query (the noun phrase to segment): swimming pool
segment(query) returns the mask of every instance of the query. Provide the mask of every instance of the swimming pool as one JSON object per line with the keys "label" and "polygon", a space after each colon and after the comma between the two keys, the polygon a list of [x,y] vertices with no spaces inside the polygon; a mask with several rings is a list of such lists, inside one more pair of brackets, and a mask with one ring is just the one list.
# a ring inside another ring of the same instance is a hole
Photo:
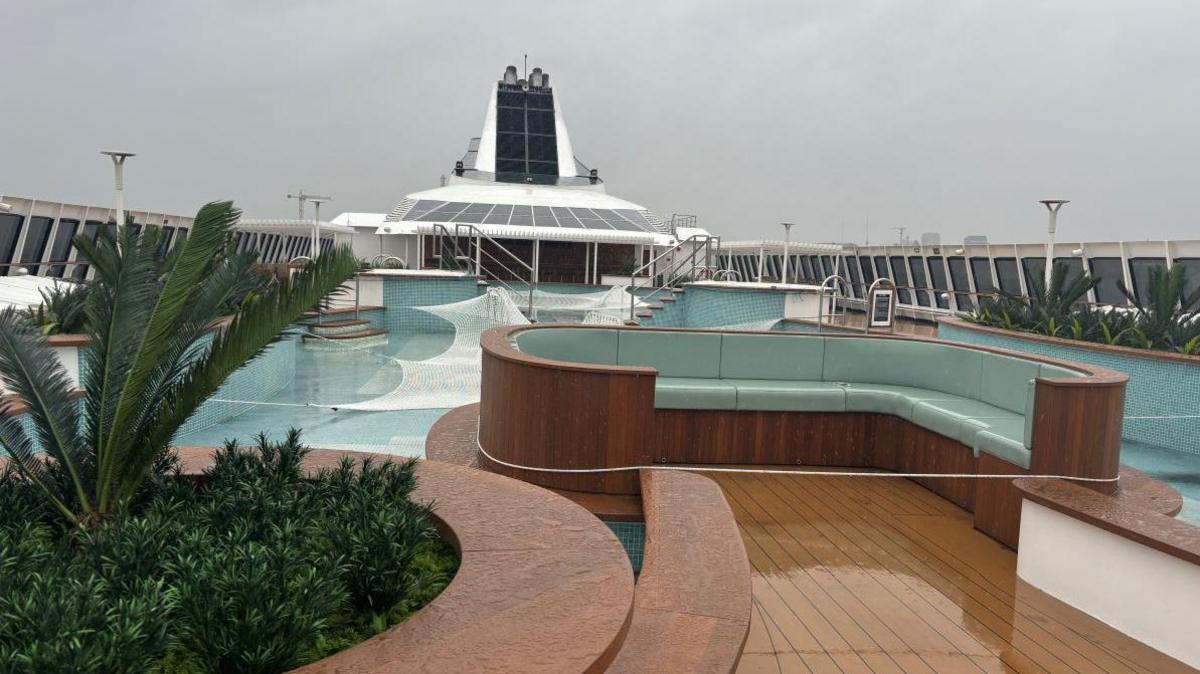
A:
{"label": "swimming pool", "polygon": [[[393,390],[402,380],[402,370],[388,363],[390,357],[417,360],[429,358],[447,349],[453,341],[453,332],[390,332],[388,344],[362,350],[317,350],[294,345],[295,373],[291,383],[275,394],[218,423],[176,436],[174,444],[179,446],[218,445],[231,438],[246,443],[262,430],[278,438],[291,427],[302,428],[304,442],[313,447],[336,449],[353,449],[419,457],[424,455],[425,436],[432,424],[448,410],[441,409],[378,411],[334,410],[307,404],[328,405],[363,401]],[[289,340],[299,339],[297,331],[285,336]]]}

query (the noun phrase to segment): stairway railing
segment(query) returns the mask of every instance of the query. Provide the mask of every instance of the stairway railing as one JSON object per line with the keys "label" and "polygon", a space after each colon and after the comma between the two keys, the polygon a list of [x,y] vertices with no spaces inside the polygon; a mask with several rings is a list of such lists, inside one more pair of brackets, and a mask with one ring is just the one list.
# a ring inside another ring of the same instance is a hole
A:
{"label": "stairway railing", "polygon": [[[696,279],[697,269],[701,269],[701,274],[707,277],[719,270],[711,264],[714,244],[719,257],[720,237],[701,234],[695,234],[675,244],[632,272],[629,291],[631,295],[629,321],[635,321],[638,296],[635,292],[637,276],[648,269],[652,279],[660,275],[655,273],[655,265],[661,260],[687,244],[692,243],[690,252],[682,261],[672,260],[668,269],[661,274],[663,282],[641,298],[642,302],[647,302],[659,293],[676,288],[683,279]],[[702,251],[704,255],[702,264],[697,266],[697,259]],[[685,273],[683,272],[689,265],[690,269]]]}

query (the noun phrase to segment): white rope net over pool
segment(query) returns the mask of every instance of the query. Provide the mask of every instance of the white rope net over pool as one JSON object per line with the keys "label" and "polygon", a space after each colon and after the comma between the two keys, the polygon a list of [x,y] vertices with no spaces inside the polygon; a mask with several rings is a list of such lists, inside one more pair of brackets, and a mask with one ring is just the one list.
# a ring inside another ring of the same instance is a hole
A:
{"label": "white rope net over pool", "polygon": [[454,338],[450,348],[427,360],[406,360],[389,357],[387,366],[400,368],[402,372],[401,384],[390,392],[364,401],[320,406],[351,410],[378,411],[451,408],[479,401],[481,381],[481,358],[480,337],[484,331],[498,326],[529,324],[528,320],[506,292],[490,288],[487,293],[476,298],[449,304],[412,308],[439,316],[454,326]]}
{"label": "white rope net over pool", "polygon": [[[626,286],[614,286],[606,290],[582,293],[561,293],[534,289],[532,301],[537,311],[537,317],[540,322],[581,322],[593,324],[619,324],[629,316],[631,296]],[[497,289],[509,296],[516,307],[526,308],[530,301],[529,293],[507,288]],[[639,299],[634,299],[635,306],[641,307],[644,303]]]}

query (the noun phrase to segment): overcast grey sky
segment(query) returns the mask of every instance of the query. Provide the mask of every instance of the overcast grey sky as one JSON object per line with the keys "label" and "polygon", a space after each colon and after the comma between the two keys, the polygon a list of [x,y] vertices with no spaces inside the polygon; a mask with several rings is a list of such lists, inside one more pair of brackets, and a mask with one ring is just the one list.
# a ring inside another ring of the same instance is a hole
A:
{"label": "overcast grey sky", "polygon": [[231,197],[252,217],[288,217],[295,209],[283,196],[299,188],[333,195],[332,211],[387,211],[408,192],[434,187],[480,130],[488,93],[508,63],[520,64],[522,53],[551,74],[578,156],[605,178],[610,192],[662,213],[696,213],[703,226],[731,238],[779,237],[781,219],[799,223],[793,239],[862,241],[869,220],[871,241],[895,241],[893,227],[942,232],[945,240],[985,232],[994,241],[1041,240],[1045,217],[1037,198],[1071,198],[1059,221],[1061,239],[1200,238],[1200,2],[907,0],[591,2],[204,1],[75,2],[0,0],[5,35],[0,58],[4,103],[0,107],[0,193],[88,203],[111,202],[111,169],[97,151],[113,147],[139,153],[127,167],[127,203],[134,208],[190,213],[204,201]]}

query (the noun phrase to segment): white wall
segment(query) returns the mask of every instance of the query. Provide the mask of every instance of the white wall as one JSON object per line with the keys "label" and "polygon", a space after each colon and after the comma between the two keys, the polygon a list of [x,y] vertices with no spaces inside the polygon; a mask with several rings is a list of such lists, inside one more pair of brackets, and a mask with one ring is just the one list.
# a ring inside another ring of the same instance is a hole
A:
{"label": "white wall", "polygon": [[1194,667],[1200,668],[1200,567],[1026,499],[1022,505],[1018,575],[1031,585],[1072,606],[1093,616],[1135,639]]}

